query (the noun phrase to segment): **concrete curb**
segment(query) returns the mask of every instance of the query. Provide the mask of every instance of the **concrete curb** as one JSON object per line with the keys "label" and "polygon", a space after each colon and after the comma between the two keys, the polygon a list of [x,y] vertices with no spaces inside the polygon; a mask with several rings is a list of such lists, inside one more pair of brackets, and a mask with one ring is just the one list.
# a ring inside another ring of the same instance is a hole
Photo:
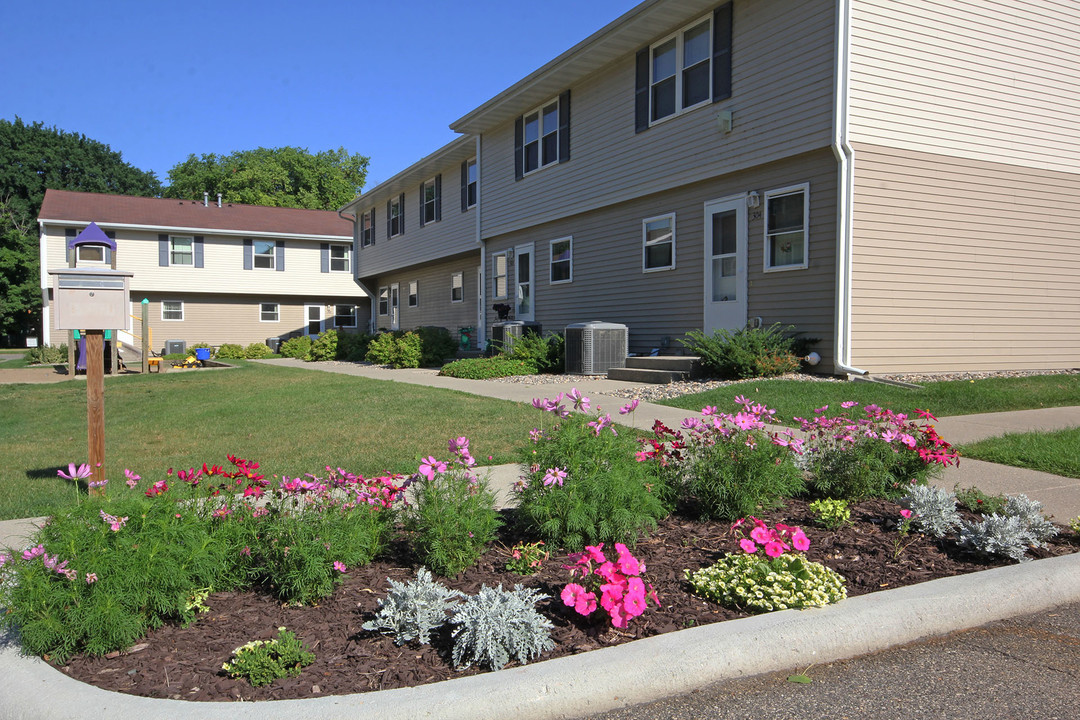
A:
{"label": "concrete curb", "polygon": [[486,674],[418,687],[351,695],[256,703],[200,703],[142,698],[109,692],[75,681],[36,658],[23,657],[10,637],[0,642],[0,720],[42,720],[120,716],[143,720],[221,718],[269,720],[371,718],[390,720],[514,717],[522,720],[578,717],[683,693],[714,682],[844,659],[1080,600],[1080,553],[979,572],[856,597],[823,609],[778,612],[666,634],[615,647]]}

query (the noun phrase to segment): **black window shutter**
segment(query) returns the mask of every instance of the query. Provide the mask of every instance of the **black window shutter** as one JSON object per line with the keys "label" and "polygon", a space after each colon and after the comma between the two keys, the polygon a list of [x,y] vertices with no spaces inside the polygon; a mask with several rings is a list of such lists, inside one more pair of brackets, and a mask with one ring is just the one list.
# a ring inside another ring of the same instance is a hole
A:
{"label": "black window shutter", "polygon": [[243,270],[253,270],[253,240],[249,238],[245,238],[243,241],[244,246],[243,249]]}
{"label": "black window shutter", "polygon": [[515,122],[515,180],[521,180],[524,174],[523,167],[523,121],[522,117],[518,117]]}
{"label": "black window shutter", "polygon": [[279,239],[276,243],[276,255],[275,270],[280,271],[285,271],[285,242]]}
{"label": "black window shutter", "polygon": [[376,225],[376,216],[375,207],[373,206],[371,210],[370,227],[370,244],[375,245],[376,233],[375,229]]}
{"label": "black window shutter", "polygon": [[391,202],[389,199],[386,204],[386,234],[387,238],[391,238]]}
{"label": "black window shutter", "polygon": [[441,173],[436,175],[435,180],[435,221],[441,221]]}
{"label": "black window shutter", "polygon": [[322,243],[320,246],[320,251],[321,273],[329,273],[330,269],[330,247],[329,243]]}
{"label": "black window shutter", "polygon": [[559,137],[558,160],[562,164],[570,159],[570,90],[567,90],[559,95]]}
{"label": "black window shutter", "polygon": [[159,234],[159,266],[164,267],[169,266],[170,255],[169,254],[169,236],[166,234]]}
{"label": "black window shutter", "polygon": [[204,236],[195,236],[193,244],[193,252],[194,268],[204,268]]}
{"label": "black window shutter", "polygon": [[404,210],[405,208],[405,193],[401,192],[399,198],[399,233],[403,234],[405,230],[404,220],[405,214]]}
{"label": "black window shutter", "polygon": [[463,213],[467,211],[468,207],[468,161],[463,161],[461,164],[461,212]]}
{"label": "black window shutter", "polygon": [[637,52],[636,59],[635,102],[635,132],[639,133],[648,129],[650,116],[649,108],[650,104],[649,79],[650,49],[647,47]]}
{"label": "black window shutter", "polygon": [[425,183],[421,183],[419,194],[419,226],[424,228],[425,224]]}
{"label": "black window shutter", "polygon": [[713,31],[713,89],[713,103],[732,97],[732,64],[731,59],[732,37],[732,4],[730,2],[714,10]]}

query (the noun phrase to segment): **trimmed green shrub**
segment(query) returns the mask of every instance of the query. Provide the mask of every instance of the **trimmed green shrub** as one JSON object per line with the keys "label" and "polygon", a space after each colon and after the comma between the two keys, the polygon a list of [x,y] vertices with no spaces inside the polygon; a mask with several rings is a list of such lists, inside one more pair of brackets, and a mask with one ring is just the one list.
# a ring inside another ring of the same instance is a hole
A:
{"label": "trimmed green shrub", "polygon": [[68,347],[65,343],[58,346],[51,346],[47,345],[29,349],[24,356],[25,361],[30,364],[51,364],[66,363],[68,358]]}
{"label": "trimmed green shrub", "polygon": [[524,361],[504,356],[497,356],[488,358],[467,358],[454,361],[443,366],[439,374],[445,376],[468,379],[485,379],[521,375],[532,375],[537,373],[536,367]]}
{"label": "trimmed green shrub", "polygon": [[337,355],[338,360],[353,362],[363,361],[367,354],[371,342],[374,336],[367,333],[345,333],[343,332],[338,334]]}
{"label": "trimmed green shrub", "polygon": [[526,332],[523,336],[514,341],[509,357],[526,363],[535,368],[538,373],[563,373],[565,368],[565,345],[563,336],[559,334],[553,334],[543,337],[533,332]]}
{"label": "trimmed green shrub", "polygon": [[217,358],[222,359],[245,359],[245,350],[241,345],[237,344],[226,343],[221,345],[218,349]]}
{"label": "trimmed green shrub", "polygon": [[337,356],[337,349],[339,337],[336,329],[329,329],[319,334],[317,338],[312,342],[307,359],[313,361],[324,361],[335,360]]}
{"label": "trimmed green shrub", "polygon": [[458,345],[452,337],[448,329],[442,327],[422,326],[413,331],[420,337],[422,349],[420,363],[423,367],[441,366],[446,358],[453,357],[456,353]]}
{"label": "trimmed green shrub", "polygon": [[800,367],[800,360],[793,350],[795,340],[783,334],[794,326],[783,328],[777,323],[765,328],[744,328],[735,332],[724,329],[719,330],[709,337],[697,329],[687,333],[687,339],[681,341],[691,352],[699,356],[706,370],[720,377],[738,379],[775,376],[795,371]]}
{"label": "trimmed green shrub", "polygon": [[291,338],[290,338],[281,343],[279,349],[279,353],[284,357],[304,360],[308,359],[312,344],[310,337],[305,335]]}
{"label": "trimmed green shrub", "polygon": [[256,342],[250,344],[243,349],[243,357],[246,359],[262,359],[270,357],[274,355],[273,351],[264,343],[260,342]]}
{"label": "trimmed green shrub", "polygon": [[388,332],[377,335],[369,344],[366,360],[375,364],[388,365],[394,368],[419,368],[422,355],[422,342],[419,336],[412,332],[400,333]]}

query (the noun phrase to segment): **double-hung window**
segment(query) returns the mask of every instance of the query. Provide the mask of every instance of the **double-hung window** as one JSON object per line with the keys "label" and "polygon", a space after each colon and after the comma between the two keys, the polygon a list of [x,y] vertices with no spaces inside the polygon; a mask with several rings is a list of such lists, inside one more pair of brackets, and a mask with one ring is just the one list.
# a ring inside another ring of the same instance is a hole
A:
{"label": "double-hung window", "polygon": [[184,321],[184,306],[183,301],[176,301],[164,300],[161,305],[161,319],[164,321]]}
{"label": "double-hung window", "polygon": [[650,88],[651,110],[650,119],[654,122],[697,106],[711,100],[711,17],[702,20],[651,47],[651,77]]}
{"label": "double-hung window", "polygon": [[554,284],[572,282],[572,275],[573,243],[572,236],[550,241],[550,266],[549,283]]}
{"label": "double-hung window", "polygon": [[357,324],[356,321],[356,305],[335,305],[334,326],[338,328],[355,328]]}
{"label": "double-hung window", "polygon": [[477,204],[477,194],[478,172],[477,162],[475,158],[466,162],[465,166],[464,179],[465,184],[464,193],[464,205],[465,209],[473,207]]}
{"label": "double-hung window", "polygon": [[464,298],[463,281],[463,272],[459,271],[451,274],[451,303],[458,303],[463,302]]}
{"label": "double-hung window", "polygon": [[378,315],[384,316],[389,314],[389,288],[384,286],[379,288],[378,303]]}
{"label": "double-hung window", "polygon": [[374,244],[374,233],[375,211],[372,209],[361,215],[359,233],[360,247],[367,247]]}
{"label": "double-hung window", "polygon": [[404,199],[404,192],[398,198],[392,199],[387,201],[387,238],[403,234],[404,230],[404,219],[403,215]]}
{"label": "double-hung window", "polygon": [[558,96],[518,118],[515,125],[515,179],[520,179],[525,175],[550,165],[567,161],[570,157],[570,91],[565,91]]}
{"label": "double-hung window", "polygon": [[675,267],[675,213],[664,215],[643,220],[643,245],[642,266],[643,272],[671,269]]}
{"label": "double-hung window", "polygon": [[421,184],[420,191],[420,223],[421,227],[427,224],[441,220],[441,174]]}
{"label": "double-hung window", "polygon": [[278,303],[271,303],[265,302],[260,304],[260,322],[279,322],[280,318],[280,309]]}
{"label": "double-hung window", "polygon": [[493,271],[492,276],[494,299],[506,299],[508,296],[508,264],[506,252],[502,252],[493,255]]}
{"label": "double-hung window", "polygon": [[765,210],[765,271],[786,270],[807,268],[808,262],[809,184],[804,184],[767,191],[764,198]]}
{"label": "double-hung window", "polygon": [[418,307],[418,281],[413,280],[408,283],[408,307]]}
{"label": "double-hung window", "polygon": [[351,268],[351,248],[346,245],[330,245],[329,250],[329,269],[333,272],[349,272]]}
{"label": "double-hung window", "polygon": [[169,264],[175,266],[194,266],[194,250],[193,252],[194,238],[191,236],[170,236],[169,242],[170,252],[170,260]]}
{"label": "double-hung window", "polygon": [[254,267],[258,269],[275,269],[275,257],[276,243],[272,240],[254,240],[253,245],[253,259]]}

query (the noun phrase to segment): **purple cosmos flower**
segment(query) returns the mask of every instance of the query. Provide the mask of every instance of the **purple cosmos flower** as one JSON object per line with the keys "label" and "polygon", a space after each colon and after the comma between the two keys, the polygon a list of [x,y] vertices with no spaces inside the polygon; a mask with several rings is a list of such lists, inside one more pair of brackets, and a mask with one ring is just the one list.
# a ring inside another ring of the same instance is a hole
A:
{"label": "purple cosmos flower", "polygon": [[84,463],[76,467],[74,463],[69,463],[69,471],[67,475],[61,470],[57,473],[59,477],[73,481],[89,478],[92,474],[92,470],[89,464]]}
{"label": "purple cosmos flower", "polygon": [[623,415],[629,414],[635,411],[639,404],[639,400],[635,398],[629,403],[620,408],[619,413]]}

